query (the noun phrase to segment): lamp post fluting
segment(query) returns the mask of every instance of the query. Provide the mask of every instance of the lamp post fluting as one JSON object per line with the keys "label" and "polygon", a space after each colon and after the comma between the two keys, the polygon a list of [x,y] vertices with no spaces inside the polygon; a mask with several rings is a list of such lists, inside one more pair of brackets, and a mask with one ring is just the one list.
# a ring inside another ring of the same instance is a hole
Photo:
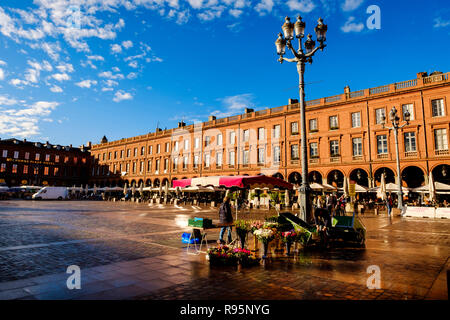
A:
{"label": "lamp post fluting", "polygon": [[398,196],[398,209],[403,209],[403,199],[402,182],[400,168],[399,150],[398,135],[398,130],[404,127],[409,124],[410,118],[410,114],[407,109],[403,116],[406,123],[400,125],[400,120],[397,109],[393,106],[389,114],[389,119],[392,123],[392,127],[386,127],[385,125],[386,121],[386,117],[384,115],[381,122],[383,127],[394,131],[395,144],[396,158],[397,176]]}
{"label": "lamp post fluting", "polygon": [[[312,63],[312,58],[319,49],[323,51],[326,46],[324,43],[326,40],[327,25],[323,25],[323,20],[319,18],[315,31],[317,40],[320,44],[317,48],[310,34],[308,34],[304,43],[305,51],[304,53],[302,41],[304,37],[305,23],[299,15],[295,24],[291,23],[289,17],[285,17],[285,22],[282,27],[283,33],[279,33],[275,43],[278,55],[280,56],[278,60],[281,64],[284,61],[296,63],[299,77],[299,98],[300,120],[301,148],[301,152],[302,156],[301,160],[302,180],[300,188],[300,206],[302,217],[305,221],[310,221],[312,217],[311,212],[311,202],[310,197],[311,191],[308,179],[308,159],[307,144],[306,127],[305,104],[304,79],[304,71],[306,62]],[[293,58],[284,58],[286,45],[295,57]],[[294,38],[294,31],[295,36],[298,40],[298,51],[295,50],[291,42]]]}

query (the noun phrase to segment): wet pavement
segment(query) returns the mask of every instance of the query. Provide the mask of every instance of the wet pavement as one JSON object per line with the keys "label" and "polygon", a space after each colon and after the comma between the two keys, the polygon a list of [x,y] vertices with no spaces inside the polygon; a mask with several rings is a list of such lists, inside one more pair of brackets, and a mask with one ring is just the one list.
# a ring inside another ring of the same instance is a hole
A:
{"label": "wet pavement", "polygon": [[[450,269],[450,220],[406,218],[368,215],[361,218],[367,228],[366,249],[334,247],[327,251],[308,250],[289,258],[271,248],[271,257],[263,265],[249,268],[228,267],[224,268],[210,267],[203,254],[187,254],[186,244],[181,244],[181,233],[191,231],[185,227],[188,218],[197,216],[217,219],[217,209],[195,206],[156,205],[87,201],[0,201],[0,299],[327,299],[447,299],[446,269]],[[81,289],[68,290],[66,283],[69,275],[65,272],[71,264],[81,268]],[[368,266],[377,266],[380,271],[380,289],[368,289],[367,282],[371,274],[367,273]],[[263,218],[276,213],[263,210],[240,214],[240,218]],[[212,243],[218,236],[218,229],[207,234]]]}

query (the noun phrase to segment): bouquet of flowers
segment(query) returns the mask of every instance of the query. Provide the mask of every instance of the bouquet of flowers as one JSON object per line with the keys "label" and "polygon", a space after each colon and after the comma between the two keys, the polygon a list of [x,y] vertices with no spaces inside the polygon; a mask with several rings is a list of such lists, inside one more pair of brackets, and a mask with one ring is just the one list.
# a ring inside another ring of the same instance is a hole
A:
{"label": "bouquet of flowers", "polygon": [[271,229],[266,228],[262,228],[254,231],[253,233],[258,239],[259,240],[264,243],[269,243],[274,238],[275,234],[275,232]]}
{"label": "bouquet of flowers", "polygon": [[251,221],[249,225],[249,228],[252,233],[253,233],[257,230],[262,228],[263,226],[263,222],[256,220],[255,221]]}
{"label": "bouquet of flowers", "polygon": [[215,248],[210,248],[207,252],[208,258],[210,262],[211,265],[236,265],[238,260],[236,256],[233,251],[229,247],[224,245],[225,246],[219,246]]}
{"label": "bouquet of flowers", "polygon": [[281,237],[283,242],[286,243],[291,243],[297,241],[298,237],[299,237],[298,233],[295,232],[295,230],[289,230],[291,231],[283,232],[281,233]]}
{"label": "bouquet of flowers", "polygon": [[250,254],[252,253],[249,250],[240,248],[237,248],[233,250],[233,251],[238,260],[241,265],[246,266],[250,266],[255,265],[259,263],[259,259],[258,259]]}

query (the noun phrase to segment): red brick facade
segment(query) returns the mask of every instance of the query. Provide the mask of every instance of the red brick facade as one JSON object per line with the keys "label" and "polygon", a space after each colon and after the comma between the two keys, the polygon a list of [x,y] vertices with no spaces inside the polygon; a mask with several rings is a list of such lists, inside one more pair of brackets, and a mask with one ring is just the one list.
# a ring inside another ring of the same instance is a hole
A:
{"label": "red brick facade", "polygon": [[[403,109],[408,109],[411,114],[410,124],[399,131],[400,156],[403,185],[413,187],[427,183],[431,171],[435,180],[449,183],[450,171],[449,135],[450,131],[450,83],[449,74],[436,73],[429,76],[420,72],[416,79],[374,88],[351,92],[347,89],[344,94],[308,101],[306,117],[307,125],[309,173],[310,181],[341,185],[345,175],[365,186],[376,186],[379,182],[381,173],[386,172],[388,182],[394,182],[396,175],[394,133],[381,125],[377,119],[384,113],[388,120],[391,107],[396,106],[403,123]],[[121,185],[125,182],[138,185],[153,186],[175,179],[200,176],[258,174],[275,175],[295,183],[299,183],[301,168],[300,161],[299,108],[297,103],[258,111],[249,110],[245,114],[219,119],[212,118],[207,122],[166,130],[135,137],[94,145],[91,150],[94,162],[91,172],[90,184],[105,185]]]}

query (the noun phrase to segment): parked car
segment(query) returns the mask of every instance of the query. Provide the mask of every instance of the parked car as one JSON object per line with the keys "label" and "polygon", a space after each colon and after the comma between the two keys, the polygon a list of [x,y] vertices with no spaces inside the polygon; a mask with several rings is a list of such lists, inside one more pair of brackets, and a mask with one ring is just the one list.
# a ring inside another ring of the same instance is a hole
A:
{"label": "parked car", "polygon": [[67,199],[68,197],[68,191],[67,187],[45,187],[41,189],[37,192],[38,193],[33,194],[32,199],[37,200],[44,200],[42,199],[51,200],[60,200]]}

